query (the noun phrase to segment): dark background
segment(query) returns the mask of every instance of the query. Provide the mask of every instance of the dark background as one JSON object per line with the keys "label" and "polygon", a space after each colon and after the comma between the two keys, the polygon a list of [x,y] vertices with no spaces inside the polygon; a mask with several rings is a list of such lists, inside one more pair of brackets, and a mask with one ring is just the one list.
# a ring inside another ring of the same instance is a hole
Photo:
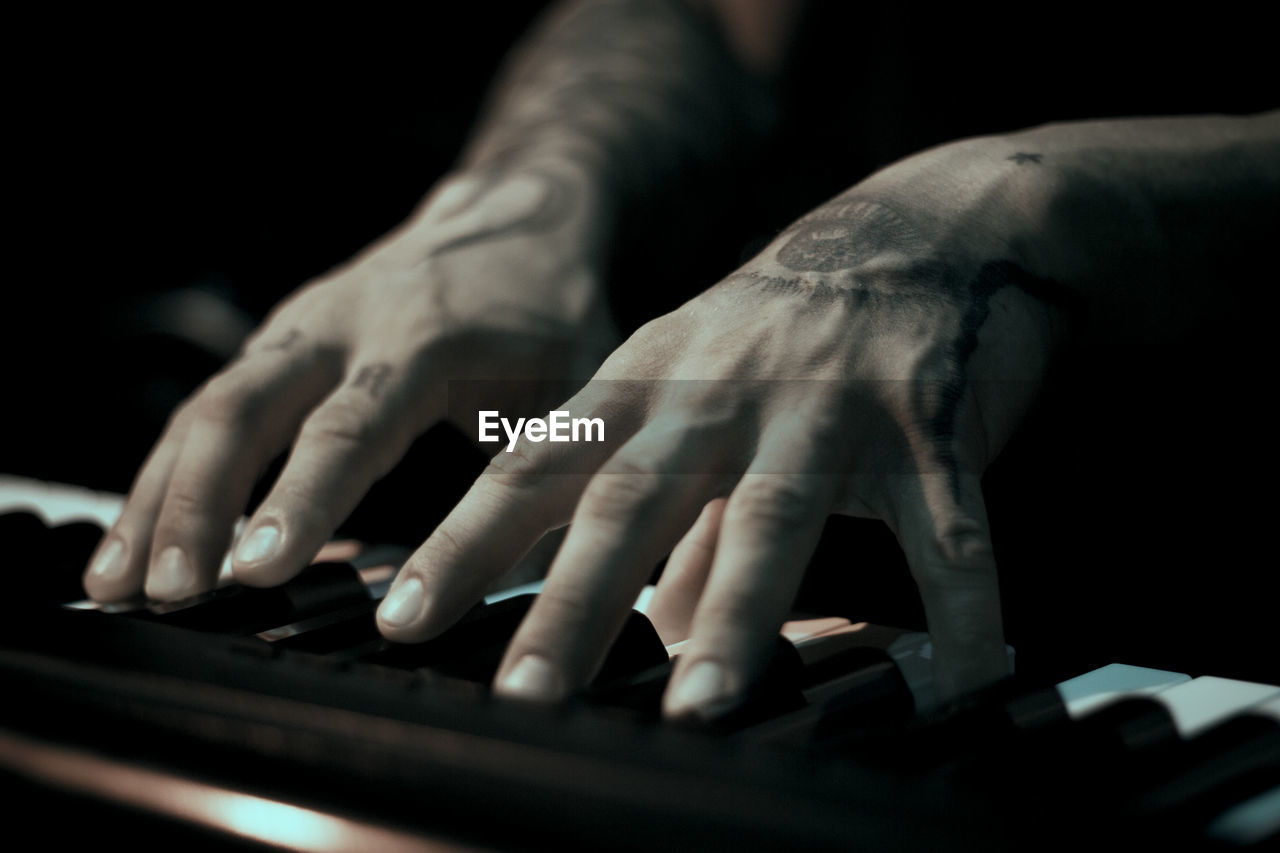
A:
{"label": "dark background", "polygon": [[[13,37],[25,43],[10,83],[14,232],[3,314],[5,429],[0,471],[124,492],[172,407],[221,363],[221,356],[176,334],[170,293],[202,294],[236,310],[222,332],[233,337],[294,287],[333,266],[402,219],[456,156],[499,60],[542,3],[435,4],[414,13],[345,12],[339,17],[275,17],[192,7],[175,18],[110,13],[19,21]],[[1094,352],[1056,375],[1042,407],[989,474],[987,485],[1011,640],[1025,669],[1055,678],[1115,660],[1199,672],[1276,679],[1273,614],[1265,583],[1274,572],[1268,499],[1275,445],[1262,407],[1271,391],[1270,317],[1253,310],[1177,343]],[[632,229],[615,265],[616,309],[624,328],[681,303],[799,215],[880,166],[932,144],[1059,119],[1149,114],[1253,111],[1276,107],[1266,27],[1226,5],[1197,20],[1130,15],[1108,8],[1035,6],[981,15],[898,4],[870,5],[819,1],[804,22],[782,90],[788,95],[780,133],[749,180],[718,183],[710,199],[679,198]],[[921,625],[922,617],[895,543],[879,524],[834,518],[800,603],[888,624]],[[463,492],[483,461],[455,432],[438,428],[427,435],[354,517],[347,531],[370,539],[418,543]],[[1204,285],[1242,292],[1251,307],[1276,281],[1261,258],[1250,274]]]}

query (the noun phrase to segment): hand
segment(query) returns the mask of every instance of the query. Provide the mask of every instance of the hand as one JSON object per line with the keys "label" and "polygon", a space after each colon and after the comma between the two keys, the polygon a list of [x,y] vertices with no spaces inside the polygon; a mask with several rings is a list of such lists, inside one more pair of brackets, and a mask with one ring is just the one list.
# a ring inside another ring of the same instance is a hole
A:
{"label": "hand", "polygon": [[[212,586],[251,490],[271,460],[293,443],[286,466],[239,541],[232,565],[236,579],[255,586],[283,582],[305,566],[372,484],[396,463],[416,436],[447,416],[447,379],[536,379],[563,396],[590,374],[617,341],[599,289],[592,201],[586,182],[569,169],[551,165],[456,175],[445,181],[408,223],[344,267],[301,289],[278,307],[247,343],[241,356],[204,385],[176,412],[137,477],[121,516],[96,553],[83,579],[90,596],[108,602],[144,591],[152,598],[173,601]],[[535,381],[521,394],[498,401],[515,412],[547,404],[532,398]]]}
{"label": "hand", "polygon": [[[607,444],[521,443],[510,453],[499,453],[463,501],[408,562],[379,612],[381,631],[393,641],[422,641],[442,631],[546,532],[572,522],[537,601],[510,644],[494,685],[502,695],[554,701],[589,682],[656,562],[675,548],[656,593],[654,619],[668,643],[689,635],[664,702],[669,716],[727,711],[760,673],[829,513],[883,518],[898,535],[921,593],[934,642],[940,694],[948,696],[1007,674],[997,578],[980,479],[1032,401],[1061,328],[1053,284],[1025,271],[1009,240],[1028,229],[1039,179],[1007,159],[1009,144],[996,141],[925,154],[876,176],[796,223],[747,266],[681,308],[644,326],[606,361],[594,379],[564,406],[575,417],[603,418]],[[939,182],[952,187],[947,206],[934,198]]]}

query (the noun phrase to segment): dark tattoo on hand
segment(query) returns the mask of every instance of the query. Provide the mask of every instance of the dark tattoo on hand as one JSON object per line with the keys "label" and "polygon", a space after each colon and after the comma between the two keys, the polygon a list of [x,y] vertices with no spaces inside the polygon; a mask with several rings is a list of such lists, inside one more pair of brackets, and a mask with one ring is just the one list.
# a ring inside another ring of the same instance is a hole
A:
{"label": "dark tattoo on hand", "polygon": [[[952,494],[960,501],[961,476],[955,443],[959,411],[969,386],[968,364],[977,347],[979,332],[990,316],[993,297],[1010,286],[1042,303],[1063,309],[1070,322],[1081,309],[1075,297],[1055,282],[1035,276],[1010,260],[987,261],[968,279],[963,271],[974,268],[965,262],[939,255],[911,222],[878,202],[835,200],[791,227],[792,237],[777,253],[778,264],[800,275],[771,274],[758,270],[739,271],[721,283],[726,287],[740,286],[783,297],[801,296],[807,306],[820,309],[839,306],[892,331],[905,321],[908,330],[918,323],[920,312],[941,311],[953,317],[953,332],[937,342],[935,366],[913,391],[915,418],[926,427]],[[866,263],[889,252],[897,255],[891,263]]]}
{"label": "dark tattoo on hand", "polygon": [[848,201],[837,200],[820,208],[792,226],[793,236],[778,252],[777,259],[783,266],[796,271],[833,272],[850,269],[864,263],[889,248],[911,249],[923,243],[915,229],[893,210],[878,202],[860,200]]}
{"label": "dark tattoo on hand", "polygon": [[353,388],[365,388],[371,396],[376,398],[380,393],[386,380],[391,372],[391,364],[381,362],[361,367],[357,373],[352,383]]}
{"label": "dark tattoo on hand", "polygon": [[296,328],[291,328],[281,339],[265,346],[264,349],[271,350],[285,350],[291,347],[302,337],[302,333]]}
{"label": "dark tattoo on hand", "polygon": [[1020,165],[1029,163],[1036,164],[1041,163],[1043,154],[1037,153],[1018,152],[1005,159]]}
{"label": "dark tattoo on hand", "polygon": [[[954,498],[961,500],[961,475],[956,450],[956,432],[960,408],[970,385],[968,364],[977,347],[979,333],[991,314],[993,298],[1003,289],[1012,287],[1042,304],[1059,309],[1070,325],[1082,321],[1082,300],[1055,281],[1036,276],[1009,259],[984,262],[970,277],[973,261],[942,254],[911,221],[878,201],[840,197],[805,217],[783,233],[792,235],[775,256],[778,263],[799,275],[773,274],[757,269],[741,270],[724,280],[719,287],[743,287],[786,298],[802,297],[804,306],[821,310],[840,307],[891,334],[920,334],[922,316],[935,316],[943,323],[926,376],[912,388],[915,422],[925,426]],[[1008,159],[1023,163],[1040,163],[1041,154],[1021,152]]]}
{"label": "dark tattoo on hand", "polygon": [[939,263],[928,261],[907,263],[893,270],[891,278],[860,273],[855,278],[843,277],[827,279],[802,276],[771,275],[754,270],[738,271],[716,286],[730,288],[737,285],[758,290],[766,294],[782,296],[800,295],[809,306],[825,308],[840,304],[847,308],[858,309],[879,305],[904,306],[932,297],[945,278]]}
{"label": "dark tattoo on hand", "polygon": [[960,475],[954,440],[959,409],[968,385],[967,364],[977,347],[979,332],[991,313],[990,304],[994,296],[1006,287],[1013,287],[1042,303],[1064,309],[1069,318],[1079,315],[1081,308],[1078,298],[1055,281],[1033,275],[1011,260],[985,262],[965,287],[965,306],[957,334],[944,348],[947,375],[939,388],[921,389],[921,393],[931,396],[932,400],[917,398],[916,403],[921,412],[932,410],[925,419],[948,479],[948,485],[957,503],[961,500]]}

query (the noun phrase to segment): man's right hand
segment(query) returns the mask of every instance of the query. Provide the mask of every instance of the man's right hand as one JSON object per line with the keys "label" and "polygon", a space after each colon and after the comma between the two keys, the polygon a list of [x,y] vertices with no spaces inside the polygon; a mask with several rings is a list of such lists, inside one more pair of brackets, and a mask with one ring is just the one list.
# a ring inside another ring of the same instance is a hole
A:
{"label": "man's right hand", "polygon": [[[245,529],[232,558],[235,577],[253,586],[281,583],[305,566],[373,484],[398,462],[416,436],[446,417],[449,379],[529,379],[502,387],[524,389],[496,404],[514,411],[550,403],[592,373],[618,340],[601,293],[591,185],[576,170],[557,162],[543,165],[457,174],[443,181],[413,219],[343,267],[313,282],[284,301],[244,346],[241,356],[202,386],[177,410],[137,476],[122,514],[98,549],[83,578],[88,594],[103,602],[143,593],[163,601],[183,598],[212,587],[251,491],[272,459],[293,444],[283,472]],[[537,387],[544,387],[549,399],[532,399]]]}

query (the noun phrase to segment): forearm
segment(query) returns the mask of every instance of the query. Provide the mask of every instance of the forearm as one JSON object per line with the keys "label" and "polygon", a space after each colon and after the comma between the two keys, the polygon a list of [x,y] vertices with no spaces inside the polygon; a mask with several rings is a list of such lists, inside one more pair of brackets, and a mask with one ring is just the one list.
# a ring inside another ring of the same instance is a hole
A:
{"label": "forearm", "polygon": [[1028,263],[1048,271],[1084,297],[1095,315],[1094,327],[1105,336],[1114,325],[1143,323],[1145,333],[1163,338],[1203,322],[1205,313],[1231,307],[1243,295],[1280,227],[1280,112],[1254,116],[1136,119],[1052,125],[1012,137],[1019,147],[1041,152],[1056,185],[1047,196],[1048,206],[1038,214],[1044,231],[1027,239]]}
{"label": "forearm", "polygon": [[[770,247],[779,276],[795,279],[795,266],[847,265],[850,288],[868,289],[876,277],[865,273],[886,262],[885,245],[917,264],[931,258],[947,267],[977,270],[991,263],[1010,263],[1044,284],[1041,296],[1073,309],[1077,329],[1100,341],[1171,338],[1204,321],[1207,313],[1232,305],[1273,240],[1280,217],[1280,112],[1254,116],[1130,119],[1053,124],[1014,133],[962,140],[918,154],[876,173],[803,219]],[[953,282],[939,280],[927,285],[963,302],[967,294]],[[815,226],[845,228],[844,242],[820,239]]]}
{"label": "forearm", "polygon": [[568,169],[584,177],[587,189],[595,191],[595,219],[610,221],[622,207],[642,199],[649,187],[670,185],[691,168],[727,161],[762,130],[769,107],[764,85],[731,53],[713,19],[686,0],[575,0],[558,6],[526,39],[501,74],[484,115],[461,160],[462,172],[498,173],[538,164]]}

